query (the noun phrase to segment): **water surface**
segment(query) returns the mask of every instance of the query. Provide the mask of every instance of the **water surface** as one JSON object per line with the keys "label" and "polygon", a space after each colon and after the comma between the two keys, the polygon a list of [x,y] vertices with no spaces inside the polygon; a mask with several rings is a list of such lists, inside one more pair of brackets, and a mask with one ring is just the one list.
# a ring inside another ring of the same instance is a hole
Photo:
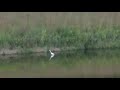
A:
{"label": "water surface", "polygon": [[78,78],[82,78],[106,77],[120,77],[120,50],[116,49],[112,50],[91,50],[85,51],[81,50],[75,51],[57,52],[55,52],[55,56],[50,60],[49,61],[50,55],[49,53],[38,53],[34,54],[18,55],[12,55],[0,56],[0,77],[29,77],[40,77],[57,78],[55,77],[62,78],[67,78],[71,77]]}

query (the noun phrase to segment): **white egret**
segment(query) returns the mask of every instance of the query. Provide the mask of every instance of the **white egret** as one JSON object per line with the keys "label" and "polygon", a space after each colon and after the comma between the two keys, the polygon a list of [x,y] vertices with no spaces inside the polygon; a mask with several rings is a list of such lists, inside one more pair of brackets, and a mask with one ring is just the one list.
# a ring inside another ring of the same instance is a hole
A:
{"label": "white egret", "polygon": [[49,60],[51,60],[51,58],[53,58],[55,54],[52,52],[50,51],[52,50],[49,50],[51,54],[51,56]]}

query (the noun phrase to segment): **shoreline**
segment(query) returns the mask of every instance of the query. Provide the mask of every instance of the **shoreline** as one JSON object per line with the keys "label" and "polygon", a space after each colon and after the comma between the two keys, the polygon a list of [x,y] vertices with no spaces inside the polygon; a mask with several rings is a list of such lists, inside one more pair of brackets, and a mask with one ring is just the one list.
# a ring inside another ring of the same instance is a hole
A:
{"label": "shoreline", "polygon": [[[17,54],[30,53],[39,53],[46,52],[47,49],[43,48],[34,48],[24,49],[26,50],[22,49],[12,49],[12,50],[4,48],[5,49],[0,49],[0,55],[10,55]],[[60,51],[60,49],[58,48],[55,48],[51,50],[55,51]]]}
{"label": "shoreline", "polygon": [[[32,48],[18,49],[8,49],[6,48],[0,49],[0,55],[9,55],[20,54],[29,53],[27,54],[32,53],[45,53],[49,50],[46,48],[42,48],[38,47],[36,48]],[[50,48],[51,51],[55,52],[59,52],[63,49],[57,48]],[[67,49],[65,50],[69,50],[71,49]]]}
{"label": "shoreline", "polygon": [[[17,54],[15,55],[24,54],[28,53],[26,54],[35,53],[44,53],[48,52],[48,50],[50,49],[46,48],[36,47],[37,48],[32,48],[18,49],[8,49],[6,48],[0,49],[0,55],[14,55]],[[119,51],[120,48],[95,48],[83,49],[79,49],[74,47],[70,48],[68,47],[66,48],[61,48],[63,49],[59,48],[50,48],[51,51],[55,52],[66,51],[70,51],[68,50],[72,51],[70,50],[77,50],[86,51],[90,51],[93,50],[91,51],[98,50],[111,50],[115,49],[113,50],[118,49]]]}

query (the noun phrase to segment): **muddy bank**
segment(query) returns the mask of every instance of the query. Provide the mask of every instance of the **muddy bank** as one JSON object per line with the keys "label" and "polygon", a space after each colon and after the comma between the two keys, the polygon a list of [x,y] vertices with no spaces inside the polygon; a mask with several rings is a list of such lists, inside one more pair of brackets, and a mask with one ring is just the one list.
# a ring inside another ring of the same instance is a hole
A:
{"label": "muddy bank", "polygon": [[11,49],[3,48],[5,49],[0,49],[0,55],[7,55],[16,54],[29,53],[44,53],[48,51],[49,49],[54,52],[67,51],[71,50],[75,50],[78,48],[73,47],[59,48],[47,48],[35,47],[37,48],[33,48],[19,49]]}
{"label": "muddy bank", "polygon": [[[19,50],[21,49],[11,49],[13,50],[7,49],[1,49],[0,51],[0,55],[4,55],[13,54],[17,54],[29,52],[27,53],[31,52],[32,53],[37,53],[46,52],[48,50],[44,48],[30,48],[32,49],[23,50],[25,49]],[[60,49],[58,48],[53,48],[52,51],[60,51]]]}
{"label": "muddy bank", "polygon": [[[11,49],[13,50],[9,49],[0,49],[0,55],[9,55],[16,54],[29,53],[42,53],[43,51],[43,53],[48,51],[47,48],[31,48],[27,49]],[[56,52],[61,50],[58,48],[51,48],[51,50]]]}

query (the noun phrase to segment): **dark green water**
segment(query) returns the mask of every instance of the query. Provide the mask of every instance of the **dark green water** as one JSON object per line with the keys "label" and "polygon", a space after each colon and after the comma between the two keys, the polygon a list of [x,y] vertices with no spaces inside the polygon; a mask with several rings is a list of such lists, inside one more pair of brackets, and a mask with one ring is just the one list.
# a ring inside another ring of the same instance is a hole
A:
{"label": "dark green water", "polygon": [[68,77],[82,78],[93,77],[91,78],[98,77],[120,77],[120,51],[119,49],[113,50],[94,50],[84,51],[80,50],[76,51],[58,52],[55,52],[55,56],[50,60],[49,61],[50,55],[51,54],[47,53],[28,54],[26,55],[12,55],[0,56],[0,77],[26,77],[46,77],[50,78],[49,77],[55,78],[54,77],[62,78],[60,77],[70,78]]}

